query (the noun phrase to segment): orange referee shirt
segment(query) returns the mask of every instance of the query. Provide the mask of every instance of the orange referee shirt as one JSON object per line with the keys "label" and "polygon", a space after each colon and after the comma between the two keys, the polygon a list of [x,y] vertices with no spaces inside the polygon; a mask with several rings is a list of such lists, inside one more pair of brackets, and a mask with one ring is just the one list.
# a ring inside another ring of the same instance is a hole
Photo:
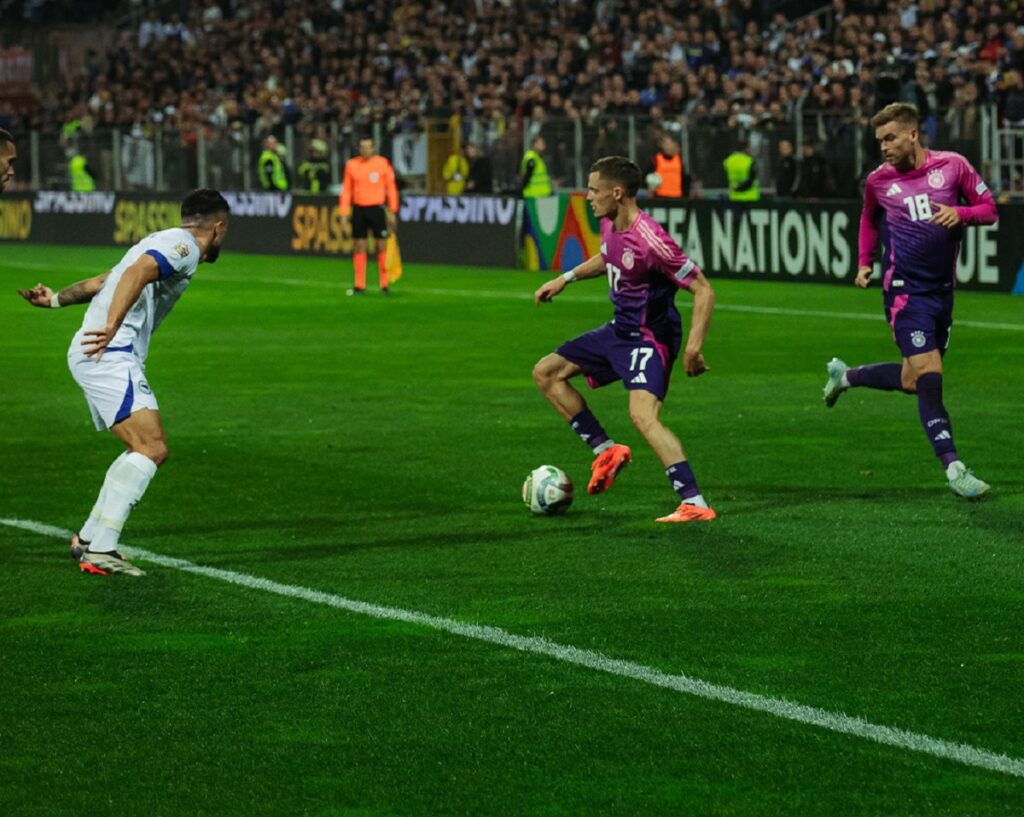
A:
{"label": "orange referee shirt", "polygon": [[351,159],[346,162],[340,200],[340,211],[342,216],[350,216],[352,204],[360,207],[387,205],[392,212],[397,213],[399,208],[398,196],[393,167],[384,156],[376,155],[368,159],[357,157]]}

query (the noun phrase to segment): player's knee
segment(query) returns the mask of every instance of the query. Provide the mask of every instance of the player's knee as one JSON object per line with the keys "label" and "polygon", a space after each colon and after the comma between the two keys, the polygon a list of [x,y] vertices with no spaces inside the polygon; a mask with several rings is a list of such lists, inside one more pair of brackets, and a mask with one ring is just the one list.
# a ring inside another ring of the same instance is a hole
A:
{"label": "player's knee", "polygon": [[919,374],[911,370],[904,370],[901,374],[901,386],[903,391],[909,393],[914,393],[916,390],[916,385]]}
{"label": "player's knee", "polygon": [[543,358],[535,364],[532,374],[534,380],[538,387],[543,391],[549,389],[557,379],[556,370],[552,365],[548,358]]}
{"label": "player's knee", "polygon": [[657,423],[657,418],[653,413],[643,410],[631,410],[630,414],[631,420],[638,431],[645,436],[654,428]]}
{"label": "player's knee", "polygon": [[152,460],[159,468],[166,462],[168,455],[168,449],[166,443],[162,441],[149,442],[135,450]]}

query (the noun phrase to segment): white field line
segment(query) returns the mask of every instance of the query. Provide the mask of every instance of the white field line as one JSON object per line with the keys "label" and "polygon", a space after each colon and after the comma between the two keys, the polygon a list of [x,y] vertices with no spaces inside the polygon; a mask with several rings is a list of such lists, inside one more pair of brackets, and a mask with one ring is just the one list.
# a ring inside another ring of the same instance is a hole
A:
{"label": "white field line", "polygon": [[[903,729],[875,724],[863,719],[712,683],[684,675],[672,675],[652,667],[608,657],[600,653],[550,641],[542,637],[517,635],[495,627],[473,624],[413,611],[367,603],[299,586],[289,585],[232,571],[200,566],[189,561],[168,557],[139,548],[125,546],[120,549],[128,556],[165,567],[216,579],[238,586],[298,599],[384,620],[405,622],[520,651],[549,657],[567,663],[627,678],[658,687],[767,714],[775,717],[953,761],[969,766],[1024,778],[1024,759],[1013,757]],[[55,538],[70,539],[71,531],[29,520],[0,519],[0,524]]]}
{"label": "white field line", "polygon": [[[861,313],[734,304],[716,304],[715,311],[785,316],[790,317],[807,317],[878,322],[885,320],[880,311],[876,313]],[[533,291],[504,291],[455,289],[417,286],[412,291],[417,294],[440,297],[527,300],[533,300]],[[246,276],[243,282],[320,289],[332,289],[340,291],[343,287],[340,280],[318,280],[260,276]],[[1024,324],[956,319],[953,324],[958,327],[1024,332]],[[608,296],[574,292],[571,297],[573,301],[585,303],[608,303]],[[51,264],[31,262],[4,262],[4,266],[19,269],[53,269]],[[240,279],[202,270],[202,279],[217,283],[238,283]],[[74,266],[63,266],[62,270],[95,273],[96,267]],[[686,309],[692,305],[686,301],[680,301],[677,306]]]}

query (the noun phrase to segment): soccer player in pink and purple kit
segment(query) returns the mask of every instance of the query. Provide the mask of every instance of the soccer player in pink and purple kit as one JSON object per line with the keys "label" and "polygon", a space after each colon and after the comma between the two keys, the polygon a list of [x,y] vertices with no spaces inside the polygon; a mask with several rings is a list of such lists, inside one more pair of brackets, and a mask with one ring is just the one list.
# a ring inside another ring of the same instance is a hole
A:
{"label": "soccer player in pink and purple kit", "polygon": [[593,389],[620,380],[628,391],[631,420],[664,464],[668,480],[680,498],[677,509],[657,522],[707,521],[717,517],[702,495],[678,438],[661,421],[659,416],[682,340],[681,318],[673,302],[679,288],[688,290],[694,297],[691,327],[682,356],[686,373],[692,377],[708,371],[701,351],[714,305],[714,291],[698,267],[651,217],[639,210],[636,199],[642,178],[640,167],[625,157],[604,157],[593,164],[589,177],[587,198],[594,213],[601,221],[600,253],[541,286],[534,295],[536,304],[552,301],[570,282],[607,275],[615,320],[567,342],[537,363],[532,374],[541,392],[595,454],[588,490],[593,495],[608,489],[632,457],[628,446],[615,444],[589,409],[582,395],[568,380],[582,374]]}
{"label": "soccer player in pink and purple kit", "polygon": [[945,471],[951,490],[959,496],[978,499],[991,487],[973,475],[958,457],[948,414],[943,404],[943,356],[948,345],[952,318],[956,262],[965,225],[996,223],[998,215],[993,196],[966,158],[954,152],[924,150],[919,141],[919,115],[915,106],[896,102],[885,107],[871,119],[885,162],[866,178],[859,244],[859,266],[855,284],[863,289],[869,286],[876,246],[881,235],[884,307],[903,361],[850,367],[836,357],[827,364],[828,378],[823,394],[826,406],[832,407],[847,388],[858,387],[917,394],[920,422]]}

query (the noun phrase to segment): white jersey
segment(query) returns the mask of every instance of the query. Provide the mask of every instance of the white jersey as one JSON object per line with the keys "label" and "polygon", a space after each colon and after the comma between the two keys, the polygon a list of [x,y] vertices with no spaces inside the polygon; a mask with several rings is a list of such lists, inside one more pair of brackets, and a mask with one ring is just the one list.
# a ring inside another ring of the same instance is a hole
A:
{"label": "white jersey", "polygon": [[120,262],[107,277],[101,290],[92,300],[85,315],[81,329],[76,333],[69,350],[69,356],[83,354],[81,344],[86,330],[102,329],[105,325],[115,290],[124,272],[143,255],[148,254],[156,260],[159,268],[159,279],[145,287],[136,302],[128,311],[115,337],[109,344],[107,351],[130,351],[142,361],[146,359],[152,334],[171,310],[189,284],[199,262],[200,251],[193,234],[181,228],[173,228],[151,234],[128,250]]}

